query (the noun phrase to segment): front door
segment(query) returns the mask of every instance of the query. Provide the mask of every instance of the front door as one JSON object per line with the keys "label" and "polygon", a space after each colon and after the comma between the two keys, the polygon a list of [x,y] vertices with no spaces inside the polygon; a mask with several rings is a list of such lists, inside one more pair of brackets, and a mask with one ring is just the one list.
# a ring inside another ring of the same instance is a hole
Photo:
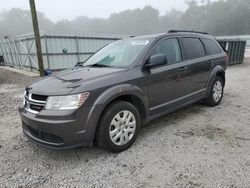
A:
{"label": "front door", "polygon": [[177,38],[168,38],[160,41],[154,46],[150,54],[150,56],[158,54],[166,54],[168,61],[167,65],[157,67],[150,69],[147,78],[148,88],[149,104],[150,110],[149,115],[152,116],[159,114],[168,110],[174,107],[175,101],[187,94],[182,92],[185,91],[184,87],[188,87],[182,84],[183,76],[186,77],[190,76],[187,67],[182,67],[181,60],[182,59],[181,54],[179,43]]}

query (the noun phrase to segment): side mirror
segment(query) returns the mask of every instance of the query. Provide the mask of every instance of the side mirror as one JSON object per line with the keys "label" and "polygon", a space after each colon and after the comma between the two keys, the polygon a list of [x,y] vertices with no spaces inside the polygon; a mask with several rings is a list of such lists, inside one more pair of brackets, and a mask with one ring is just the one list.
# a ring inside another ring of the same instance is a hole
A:
{"label": "side mirror", "polygon": [[151,69],[150,68],[159,66],[164,65],[166,65],[168,63],[167,56],[164,54],[155,54],[157,55],[152,55],[147,61],[147,63],[143,66],[147,69]]}

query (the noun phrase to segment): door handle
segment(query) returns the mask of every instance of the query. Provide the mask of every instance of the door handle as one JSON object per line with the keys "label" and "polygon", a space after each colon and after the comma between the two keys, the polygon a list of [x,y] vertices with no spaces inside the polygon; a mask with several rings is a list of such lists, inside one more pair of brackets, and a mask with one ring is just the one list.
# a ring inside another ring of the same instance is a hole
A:
{"label": "door handle", "polygon": [[189,68],[186,66],[182,67],[180,67],[179,70],[181,72],[185,71]]}
{"label": "door handle", "polygon": [[214,63],[215,60],[212,59],[208,61],[211,63]]}

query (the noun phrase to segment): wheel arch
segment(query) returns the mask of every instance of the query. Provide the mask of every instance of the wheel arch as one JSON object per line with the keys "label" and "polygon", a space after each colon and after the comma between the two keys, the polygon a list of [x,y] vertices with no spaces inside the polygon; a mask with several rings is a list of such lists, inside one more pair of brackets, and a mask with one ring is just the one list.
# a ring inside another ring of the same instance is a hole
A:
{"label": "wheel arch", "polygon": [[[102,93],[96,100],[92,108],[92,113],[94,113],[97,106],[101,106],[101,110],[99,110],[99,113],[94,115],[94,118],[96,118],[95,124],[93,125],[92,125],[94,129],[92,137],[94,142],[96,134],[98,126],[98,125],[103,114],[110,104],[111,104],[115,101],[120,100],[129,102],[135,106],[138,110],[140,114],[142,122],[142,124],[147,121],[148,117],[148,104],[147,99],[143,90],[133,85],[127,84],[122,84],[124,85],[120,85],[112,87]],[[89,117],[93,119],[93,116]]]}
{"label": "wheel arch", "polygon": [[124,101],[128,102],[132,104],[138,109],[141,119],[142,123],[145,122],[148,116],[147,117],[147,112],[146,107],[143,102],[141,98],[134,94],[129,93],[127,94],[123,94],[118,96],[110,101],[105,106],[101,115],[102,116],[104,112],[113,102],[117,101],[121,100],[119,101]]}
{"label": "wheel arch", "polygon": [[218,71],[216,74],[216,76],[219,76],[223,81],[223,86],[225,86],[225,80],[226,82],[225,77],[225,71],[224,70],[222,71]]}
{"label": "wheel arch", "polygon": [[113,102],[117,100],[121,100],[126,101],[131,103],[137,108],[140,113],[140,114],[143,119],[141,120],[146,120],[148,116],[148,104],[146,96],[144,91],[140,88],[136,86],[129,84],[124,84],[116,86],[110,88],[101,94],[95,102],[95,104],[93,105],[104,104],[104,109],[102,110],[102,114],[106,108]]}
{"label": "wheel arch", "polygon": [[221,78],[223,81],[223,86],[225,86],[226,79],[225,76],[225,71],[223,67],[219,65],[215,67],[210,75],[209,80],[207,84],[207,88],[206,86],[207,89],[206,96],[208,96],[212,86],[212,84],[216,76],[222,77]]}

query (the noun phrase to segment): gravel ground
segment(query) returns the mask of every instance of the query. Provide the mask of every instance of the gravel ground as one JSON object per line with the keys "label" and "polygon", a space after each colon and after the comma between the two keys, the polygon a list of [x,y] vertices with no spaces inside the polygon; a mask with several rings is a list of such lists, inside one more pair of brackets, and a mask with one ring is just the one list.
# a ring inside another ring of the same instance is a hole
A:
{"label": "gravel ground", "polygon": [[21,101],[24,86],[33,79],[19,74],[4,70],[0,68],[0,111],[1,115],[0,122],[0,187],[172,187],[207,187],[211,188],[220,187],[234,188],[239,187],[250,187],[250,122],[250,62],[229,67],[227,71],[227,82],[224,99],[219,107],[211,108],[199,104],[195,104],[152,122],[143,128],[135,144],[128,150],[119,154],[112,154],[97,148],[85,148],[62,151],[55,151],[42,148],[31,143],[23,136],[17,108]]}

